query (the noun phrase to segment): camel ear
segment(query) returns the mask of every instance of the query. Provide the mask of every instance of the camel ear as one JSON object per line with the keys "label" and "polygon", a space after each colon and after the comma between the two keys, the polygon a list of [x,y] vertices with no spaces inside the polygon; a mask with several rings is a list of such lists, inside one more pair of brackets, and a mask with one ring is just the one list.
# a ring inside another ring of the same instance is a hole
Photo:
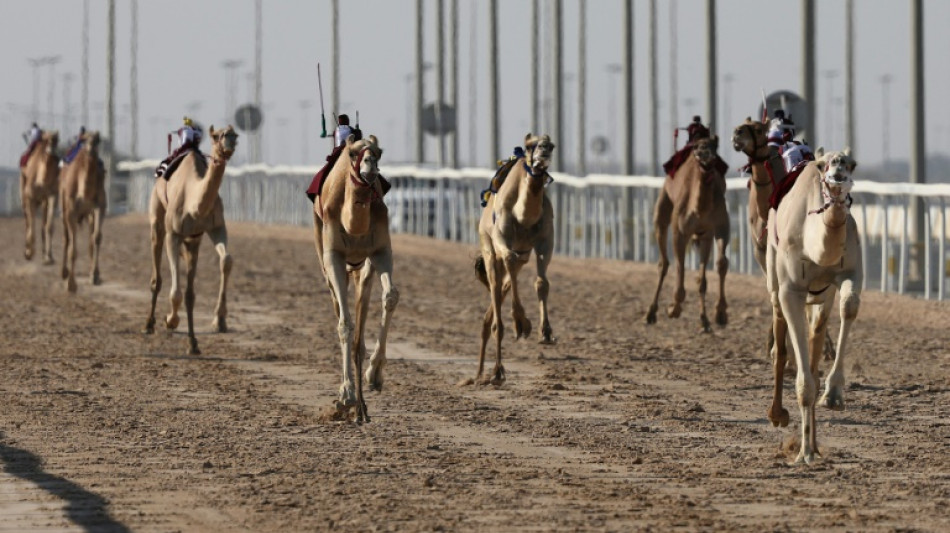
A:
{"label": "camel ear", "polygon": [[530,132],[525,136],[524,144],[526,149],[530,151],[537,145],[538,141],[538,137]]}
{"label": "camel ear", "polygon": [[345,142],[348,147],[357,141],[356,136],[357,135],[350,133],[347,137]]}
{"label": "camel ear", "polygon": [[849,157],[851,157],[851,149],[850,147],[846,147],[843,151],[843,154]]}
{"label": "camel ear", "polygon": [[212,138],[216,138],[215,134],[215,130],[213,125],[210,125],[209,128],[209,134]]}
{"label": "camel ear", "polygon": [[815,151],[815,155],[816,159],[820,159],[824,156],[825,152],[825,150],[822,145]]}

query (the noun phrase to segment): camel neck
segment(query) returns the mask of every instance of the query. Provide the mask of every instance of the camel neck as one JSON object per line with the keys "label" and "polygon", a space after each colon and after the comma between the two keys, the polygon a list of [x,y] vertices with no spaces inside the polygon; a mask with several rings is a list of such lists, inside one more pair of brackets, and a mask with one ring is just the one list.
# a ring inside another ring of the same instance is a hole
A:
{"label": "camel neck", "polygon": [[226,166],[227,160],[217,156],[212,151],[203,179],[199,181],[199,197],[198,212],[203,215],[208,214],[214,206],[223,177]]}
{"label": "camel neck", "polygon": [[347,169],[345,178],[344,201],[341,213],[341,222],[348,235],[363,235],[369,231],[371,219],[371,205],[374,199],[375,185],[364,186],[356,182],[351,170]]}

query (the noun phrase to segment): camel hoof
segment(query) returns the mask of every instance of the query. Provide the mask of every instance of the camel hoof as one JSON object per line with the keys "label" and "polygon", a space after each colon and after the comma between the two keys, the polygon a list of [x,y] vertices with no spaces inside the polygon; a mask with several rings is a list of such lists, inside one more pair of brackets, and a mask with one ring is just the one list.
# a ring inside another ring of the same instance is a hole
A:
{"label": "camel hoof", "polygon": [[61,279],[65,280],[68,279],[68,270],[66,265],[63,265],[63,266],[60,273],[61,275]]}
{"label": "camel hoof", "polygon": [[194,356],[201,355],[201,351],[198,347],[197,339],[193,338],[189,338],[189,347],[187,355]]}
{"label": "camel hoof", "polygon": [[828,409],[837,411],[841,411],[845,409],[845,404],[842,391],[834,388],[826,391],[821,398],[818,404]]}
{"label": "camel hoof", "polygon": [[473,378],[466,378],[461,380],[455,385],[458,387],[467,387],[475,385],[477,379]]}
{"label": "camel hoof", "polygon": [[776,415],[770,412],[768,413],[768,417],[770,421],[774,427],[787,427],[789,423],[789,413],[787,409],[782,408],[779,414]]}
{"label": "camel hoof", "polygon": [[681,306],[677,305],[672,305],[667,309],[667,314],[669,318],[678,318],[681,316],[682,310]]}
{"label": "camel hoof", "polygon": [[722,326],[726,326],[728,323],[728,316],[726,311],[721,311],[716,313],[715,321],[717,325]]}
{"label": "camel hoof", "polygon": [[810,465],[814,463],[816,459],[816,454],[817,450],[807,453],[803,449],[792,464],[795,465]]}
{"label": "camel hoof", "polygon": [[366,375],[366,379],[367,385],[369,390],[373,392],[381,392],[383,389],[383,379],[380,377],[374,376],[368,371]]}
{"label": "camel hoof", "polygon": [[102,284],[102,282],[99,274],[95,272],[90,278],[91,284],[94,286],[98,286]]}
{"label": "camel hoof", "polygon": [[165,321],[165,325],[166,329],[173,330],[177,328],[179,324],[180,318],[177,316],[172,317],[166,316]]}
{"label": "camel hoof", "polygon": [[657,323],[657,305],[651,306],[644,319],[645,323],[651,325]]}
{"label": "camel hoof", "polygon": [[551,331],[546,331],[548,332],[543,332],[539,339],[539,344],[544,345],[557,345],[557,338],[553,336]]}
{"label": "camel hoof", "polygon": [[711,322],[710,324],[709,318],[702,314],[701,318],[702,332],[705,333],[712,333]]}
{"label": "camel hoof", "polygon": [[45,257],[43,260],[42,264],[45,265],[50,265],[54,264],[54,260],[50,257]]}
{"label": "camel hoof", "polygon": [[25,259],[29,261],[30,260],[32,260],[33,255],[33,251],[28,249],[27,249],[24,254]]}
{"label": "camel hoof", "polygon": [[155,330],[154,325],[155,327],[155,320],[152,316],[151,318],[147,319],[146,325],[143,329],[143,333],[148,334],[154,334]]}
{"label": "camel hoof", "polygon": [[71,279],[68,279],[65,284],[67,292],[72,293],[76,293],[77,291],[77,286],[75,280]]}
{"label": "camel hoof", "polygon": [[532,329],[532,325],[529,319],[525,318],[517,319],[519,318],[514,318],[513,320],[515,327],[516,340],[522,338],[528,338]]}
{"label": "camel hoof", "polygon": [[228,333],[228,328],[227,323],[225,317],[216,317],[212,323],[212,329],[218,333]]}

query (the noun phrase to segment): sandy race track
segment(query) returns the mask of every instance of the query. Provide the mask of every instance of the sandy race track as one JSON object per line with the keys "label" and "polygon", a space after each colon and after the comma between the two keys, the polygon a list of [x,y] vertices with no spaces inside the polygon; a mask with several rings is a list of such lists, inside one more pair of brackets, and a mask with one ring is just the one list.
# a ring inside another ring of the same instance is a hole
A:
{"label": "sandy race track", "polygon": [[[851,338],[845,412],[818,411],[821,460],[809,467],[787,465],[797,452],[798,416],[792,376],[786,378],[785,402],[793,417],[789,428],[773,428],[764,416],[771,396],[771,366],[763,345],[769,314],[762,277],[729,275],[730,325],[700,334],[694,275],[689,274],[685,316],[648,327],[642,321],[656,281],[654,265],[556,257],[552,263],[550,308],[557,346],[505,339],[508,382],[500,388],[457,385],[475,373],[480,322],[489,298],[470,267],[475,247],[396,235],[394,279],[402,295],[394,317],[384,392],[367,394],[371,424],[331,421],[324,415],[336,396],[341,376],[334,317],[307,228],[229,224],[234,265],[229,301],[231,333],[212,335],[210,327],[217,286],[217,256],[206,239],[201,251],[195,319],[202,356],[185,357],[186,337],[181,332],[144,335],[150,269],[146,220],[140,215],[106,219],[102,252],[102,287],[90,286],[85,245],[80,246],[78,294],[67,296],[58,275],[62,257],[62,229],[57,220],[54,267],[23,260],[23,219],[0,220],[0,531],[376,531],[727,530],[950,531],[950,304],[866,292]],[[537,326],[532,267],[524,270],[522,288],[529,315]],[[167,276],[157,312],[167,312]],[[664,309],[671,295],[669,279],[660,300]],[[375,296],[370,321],[378,322],[379,306]]]}

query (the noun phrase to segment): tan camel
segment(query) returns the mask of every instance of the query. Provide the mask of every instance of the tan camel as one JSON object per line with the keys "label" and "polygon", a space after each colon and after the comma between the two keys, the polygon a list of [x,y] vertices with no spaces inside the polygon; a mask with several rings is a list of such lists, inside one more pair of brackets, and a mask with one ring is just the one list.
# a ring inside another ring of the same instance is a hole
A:
{"label": "tan camel", "polygon": [[21,203],[24,212],[26,227],[25,259],[31,260],[34,254],[34,226],[37,209],[40,209],[43,215],[43,227],[41,233],[41,242],[43,253],[43,264],[53,264],[52,247],[53,223],[59,186],[59,159],[56,153],[58,145],[58,131],[44,131],[24,166],[20,170],[20,181]]}
{"label": "tan camel", "polygon": [[227,332],[226,288],[233,261],[227,250],[227,233],[222,202],[218,193],[227,163],[236,149],[238,135],[230,125],[222,130],[209,129],[212,145],[209,163],[195,151],[188,153],[168,179],[157,179],[150,198],[149,211],[152,256],[151,305],[145,328],[146,333],[154,333],[156,300],[162,285],[161,268],[162,247],[166,245],[172,283],[170,294],[171,312],[164,318],[167,329],[176,329],[179,323],[178,309],[182,301],[182,294],[179,285],[179,258],[183,256],[186,263],[186,288],[184,297],[186,310],[190,356],[200,354],[194,333],[193,312],[195,298],[194,285],[199,247],[203,234],[207,233],[220,257],[220,286],[212,327],[219,332]]}
{"label": "tan camel", "polygon": [[[857,165],[849,151],[824,153],[819,147],[816,161],[809,163],[778,208],[770,212],[768,226],[767,281],[773,307],[773,327],[777,338],[784,338],[787,329],[797,361],[796,391],[802,418],[801,450],[795,462],[812,463],[818,450],[816,438],[815,406],[817,394],[818,366],[836,290],[840,291],[839,308],[841,323],[833,366],[826,380],[825,391],[819,403],[834,410],[844,409],[844,356],[848,334],[859,310],[861,288],[863,281],[861,246],[856,224],[849,211],[850,199],[848,192],[853,184],[851,174]],[[788,424],[788,412],[782,406],[782,379],[787,356],[783,343],[777,343],[778,350],[774,363],[774,394],[768,417],[775,426]],[[808,305],[816,306],[810,319],[805,315]]]}
{"label": "tan camel", "polygon": [[[338,322],[338,333],[342,354],[343,378],[336,407],[342,413],[355,406],[358,422],[370,421],[363,395],[363,361],[366,355],[365,326],[374,273],[378,272],[382,288],[382,319],[377,341],[364,377],[372,390],[382,390],[388,330],[400,295],[392,280],[393,263],[388,210],[382,198],[383,193],[378,166],[382,153],[375,135],[359,140],[351,134],[341,155],[327,175],[320,196],[314,201],[314,239],[318,260],[331,293]],[[355,324],[348,304],[348,284],[352,276],[355,287]]]}
{"label": "tan camel", "polygon": [[75,270],[77,229],[83,221],[89,221],[90,233],[89,249],[91,262],[90,280],[93,285],[100,285],[99,257],[102,234],[102,225],[107,205],[104,168],[98,154],[100,139],[99,132],[87,132],[81,136],[82,147],[72,162],[63,166],[60,182],[60,197],[64,230],[64,249],[62,269],[62,276],[66,283],[66,289],[70,292],[76,292]]}
{"label": "tan camel", "polygon": [[654,212],[654,232],[660,253],[658,268],[658,281],[654,298],[645,318],[646,324],[655,324],[657,317],[659,294],[669,266],[667,247],[667,231],[671,224],[673,229],[673,245],[677,266],[677,275],[673,302],[666,312],[669,317],[675,318],[680,316],[685,295],[684,280],[687,245],[691,239],[698,246],[700,265],[698,284],[700,299],[701,323],[704,332],[711,332],[711,325],[706,313],[705,295],[707,287],[706,270],[714,238],[717,244],[718,254],[716,266],[719,277],[719,298],[717,302],[715,320],[718,325],[727,325],[727,305],[724,292],[725,278],[728,268],[728,259],[725,254],[730,235],[730,224],[725,202],[725,179],[713,166],[718,146],[718,136],[696,140],[695,146],[687,161],[678,169],[673,177],[667,176],[657,199]]}
{"label": "tan camel", "polygon": [[[491,300],[483,320],[478,369],[474,383],[501,385],[505,379],[501,348],[504,332],[501,316],[503,300],[510,291],[512,295],[511,314],[517,338],[528,338],[532,325],[525,313],[518,290],[518,273],[535,251],[537,275],[535,286],[539,302],[541,326],[538,342],[552,345],[555,341],[549,319],[547,301],[550,287],[547,276],[547,269],[553,253],[554,243],[553,207],[545,192],[545,185],[551,180],[547,172],[555,146],[548,135],[537,136],[530,133],[525,136],[524,155],[516,160],[501,185],[493,195],[488,196],[479,224],[480,257],[475,262],[480,281],[488,288]],[[493,332],[495,337],[495,366],[490,376],[483,376],[484,364],[488,339]]]}
{"label": "tan camel", "polygon": [[769,123],[754,121],[748,116],[745,121],[734,129],[732,143],[735,151],[744,153],[748,158],[749,167],[752,175],[749,185],[749,201],[748,205],[749,231],[753,244],[753,254],[760,267],[765,271],[765,256],[767,245],[765,234],[771,197],[776,183],[781,182],[785,176],[785,169],[777,148],[768,145],[767,138]]}

